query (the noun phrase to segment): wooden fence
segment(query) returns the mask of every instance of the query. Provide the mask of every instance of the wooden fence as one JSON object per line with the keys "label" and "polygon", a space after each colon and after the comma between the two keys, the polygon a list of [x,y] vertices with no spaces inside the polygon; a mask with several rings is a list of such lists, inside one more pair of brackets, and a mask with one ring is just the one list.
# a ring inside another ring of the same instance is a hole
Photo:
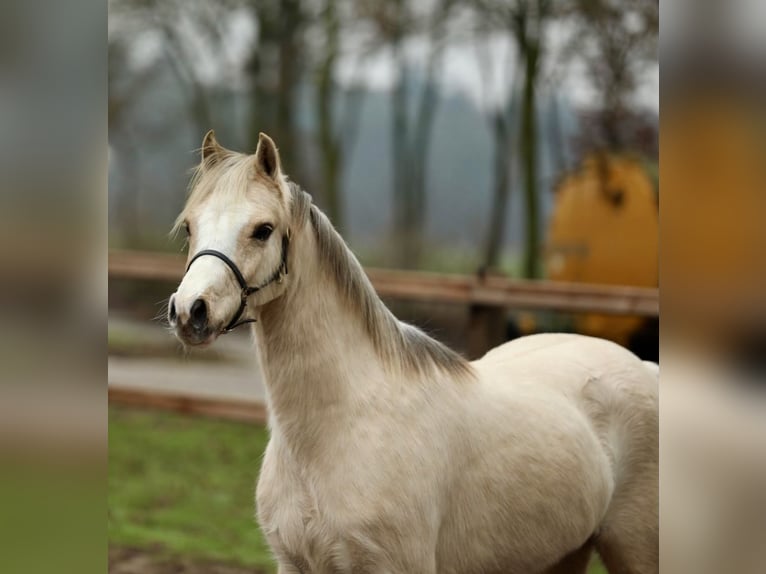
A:
{"label": "wooden fence", "polygon": [[[438,302],[466,305],[535,310],[554,310],[566,312],[587,312],[654,317],[659,315],[659,298],[657,289],[543,281],[526,281],[497,276],[480,277],[476,276],[366,268],[367,274],[380,296],[413,301]],[[114,250],[109,253],[109,278],[179,281],[184,273],[185,257],[171,254]]]}
{"label": "wooden fence", "polygon": [[[467,305],[470,310],[467,338],[469,357],[474,358],[503,341],[505,322],[501,309],[548,310],[575,313],[581,312],[657,317],[659,313],[658,289],[537,281],[514,280],[499,276],[474,276],[368,268],[366,272],[380,297],[420,302],[433,302]],[[192,396],[110,388],[109,395],[110,402],[208,416],[261,423],[266,419],[265,407],[261,404],[209,399]],[[184,273],[185,257],[180,255],[146,252],[112,250],[109,254],[108,270],[110,279],[125,279],[178,282]]]}
{"label": "wooden fence", "polygon": [[108,390],[108,399],[109,403],[125,406],[169,411],[181,414],[245,422],[263,425],[267,424],[267,411],[266,406],[263,402],[204,397],[187,393],[154,391],[110,386]]}

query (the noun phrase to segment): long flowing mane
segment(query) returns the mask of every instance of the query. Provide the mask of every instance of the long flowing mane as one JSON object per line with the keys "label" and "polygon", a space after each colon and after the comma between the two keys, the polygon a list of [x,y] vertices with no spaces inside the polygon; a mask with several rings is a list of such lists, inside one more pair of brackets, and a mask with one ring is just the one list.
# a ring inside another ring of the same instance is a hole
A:
{"label": "long flowing mane", "polygon": [[289,182],[292,202],[292,218],[297,225],[304,225],[308,220],[315,235],[319,253],[328,279],[332,281],[346,301],[361,317],[366,330],[383,360],[390,364],[399,364],[404,368],[420,373],[427,372],[435,367],[454,375],[470,376],[473,370],[464,358],[444,345],[433,339],[415,327],[399,321],[388,309],[378,296],[359,262],[327,218],[313,203],[310,195],[293,182]]}

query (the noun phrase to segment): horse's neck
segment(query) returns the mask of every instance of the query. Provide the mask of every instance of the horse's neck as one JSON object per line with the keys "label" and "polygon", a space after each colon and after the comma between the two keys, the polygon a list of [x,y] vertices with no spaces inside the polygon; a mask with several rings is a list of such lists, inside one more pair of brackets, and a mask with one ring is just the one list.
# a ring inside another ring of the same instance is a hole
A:
{"label": "horse's neck", "polygon": [[293,254],[287,293],[263,307],[256,331],[266,381],[267,397],[272,426],[290,442],[300,443],[301,448],[310,447],[313,441],[332,432],[332,426],[358,408],[373,391],[372,387],[381,379],[382,367],[371,340],[360,319],[354,316],[343,300],[335,283],[323,277],[313,237],[308,236],[295,243],[297,253]]}

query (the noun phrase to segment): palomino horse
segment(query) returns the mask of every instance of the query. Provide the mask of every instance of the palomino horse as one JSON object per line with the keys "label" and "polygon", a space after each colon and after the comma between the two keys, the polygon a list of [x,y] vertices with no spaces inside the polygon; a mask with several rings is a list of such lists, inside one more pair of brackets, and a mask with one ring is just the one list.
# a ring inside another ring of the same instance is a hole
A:
{"label": "palomino horse", "polygon": [[257,517],[279,564],[279,573],[390,573],[435,574],[585,572],[592,548],[597,550],[611,573],[658,572],[658,371],[614,343],[576,335],[550,334],[525,337],[495,349],[471,363],[415,328],[397,320],[377,296],[358,261],[309,196],[284,176],[275,143],[262,133],[255,155],[240,154],[221,148],[210,131],[203,142],[202,159],[177,226],[188,230],[190,259],[186,274],[169,303],[169,319],[178,337],[187,345],[206,345],[236,326],[249,321],[264,371],[271,433],[257,488]]}

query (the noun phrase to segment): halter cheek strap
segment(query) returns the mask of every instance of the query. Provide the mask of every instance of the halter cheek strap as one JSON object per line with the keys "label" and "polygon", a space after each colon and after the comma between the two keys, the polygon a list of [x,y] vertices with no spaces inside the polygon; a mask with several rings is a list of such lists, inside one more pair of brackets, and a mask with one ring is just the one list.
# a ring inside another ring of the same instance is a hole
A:
{"label": "halter cheek strap", "polygon": [[246,308],[249,296],[259,291],[274,282],[281,283],[283,276],[288,274],[288,256],[290,237],[289,229],[282,237],[282,243],[281,262],[277,269],[262,283],[256,286],[248,286],[247,281],[235,263],[227,256],[222,252],[212,249],[208,249],[197,252],[188,263],[186,270],[187,273],[193,263],[199,258],[206,255],[213,256],[223,261],[232,272],[241,289],[241,299],[239,308],[228,324],[224,328],[221,332],[223,334],[230,332],[237,327],[249,323],[255,322],[255,319],[240,319]]}

